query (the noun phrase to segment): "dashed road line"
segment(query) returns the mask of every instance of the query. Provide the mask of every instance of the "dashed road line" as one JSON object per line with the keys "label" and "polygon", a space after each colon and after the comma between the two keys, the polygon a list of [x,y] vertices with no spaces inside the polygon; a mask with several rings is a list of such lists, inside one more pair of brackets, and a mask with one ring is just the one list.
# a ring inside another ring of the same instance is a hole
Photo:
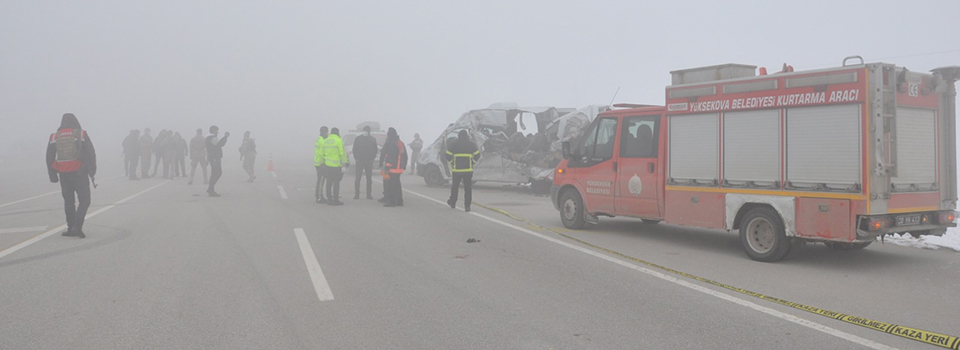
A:
{"label": "dashed road line", "polygon": [[37,226],[35,227],[28,227],[12,228],[0,229],[0,234],[11,233],[19,233],[30,232],[41,231],[45,230],[48,226]]}
{"label": "dashed road line", "polygon": [[295,228],[294,231],[310,277],[318,298],[321,302],[333,300],[334,296],[320,266],[313,250],[302,228]]}
{"label": "dashed road line", "polygon": [[288,196],[285,190],[282,185],[279,185],[277,186],[280,194],[280,197],[283,199],[288,199]]}
{"label": "dashed road line", "polygon": [[[4,250],[0,251],[0,260],[4,257],[20,250],[48,237],[62,231],[68,227],[64,224],[53,229],[40,234]],[[165,181],[134,194],[86,215],[85,219],[88,220],[102,213],[128,201],[161,186],[171,181],[170,179]]]}

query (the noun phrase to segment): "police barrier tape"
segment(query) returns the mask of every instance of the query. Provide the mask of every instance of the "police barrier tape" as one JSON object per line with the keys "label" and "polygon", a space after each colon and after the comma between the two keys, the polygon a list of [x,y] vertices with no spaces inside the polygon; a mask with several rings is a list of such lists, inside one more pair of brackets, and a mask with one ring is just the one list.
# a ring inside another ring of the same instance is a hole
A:
{"label": "police barrier tape", "polygon": [[729,285],[659,265],[615,251],[599,246],[526,220],[504,210],[474,202],[473,205],[481,207],[524,223],[540,230],[550,232],[581,244],[633,262],[698,281],[796,309],[874,330],[948,349],[960,350],[960,337],[943,334],[895,324],[878,321],[797,303]]}

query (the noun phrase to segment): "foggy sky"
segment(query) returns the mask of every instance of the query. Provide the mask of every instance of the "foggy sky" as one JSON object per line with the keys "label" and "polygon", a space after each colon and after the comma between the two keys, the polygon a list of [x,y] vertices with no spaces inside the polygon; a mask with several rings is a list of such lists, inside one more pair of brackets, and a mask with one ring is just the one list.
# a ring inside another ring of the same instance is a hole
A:
{"label": "foggy sky", "polygon": [[774,73],[785,61],[799,70],[838,66],[846,55],[861,55],[869,62],[888,61],[921,73],[940,66],[960,65],[959,1],[733,1],[619,1],[403,1],[283,2],[135,1],[53,2],[0,0],[0,153],[17,143],[43,150],[47,135],[55,130],[63,113],[74,112],[98,145],[98,152],[120,152],[119,143],[131,128],[174,129],[189,139],[195,129],[215,124],[239,138],[246,129],[254,132],[260,152],[303,152],[309,162],[313,140],[321,124],[350,130],[359,122],[372,119],[397,128],[406,142],[418,131],[428,143],[463,112],[499,102],[515,102],[523,106],[577,107],[609,103],[619,86],[616,102],[662,104],[670,70],[726,63],[741,63],[768,67]]}

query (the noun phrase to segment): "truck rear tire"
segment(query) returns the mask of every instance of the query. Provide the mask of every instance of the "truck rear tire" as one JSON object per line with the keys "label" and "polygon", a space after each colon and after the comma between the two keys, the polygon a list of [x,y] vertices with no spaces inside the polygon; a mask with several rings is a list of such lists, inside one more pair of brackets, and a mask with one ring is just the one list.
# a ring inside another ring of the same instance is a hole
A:
{"label": "truck rear tire", "polygon": [[872,244],[872,241],[864,242],[832,242],[828,241],[823,243],[832,249],[840,251],[848,251],[857,250],[865,248],[871,244]]}
{"label": "truck rear tire", "polygon": [[746,213],[740,226],[740,240],[750,258],[757,261],[772,262],[780,260],[788,254],[792,246],[790,240],[786,237],[784,224],[777,212],[770,208],[761,207],[752,209]]}
{"label": "truck rear tire", "polygon": [[435,164],[427,164],[424,173],[423,177],[425,182],[427,186],[434,187],[439,187],[443,185],[444,181],[441,173],[439,167]]}
{"label": "truck rear tire", "polygon": [[584,208],[582,198],[576,190],[568,190],[563,192],[560,198],[559,209],[562,222],[565,228],[576,230],[582,229],[586,224]]}

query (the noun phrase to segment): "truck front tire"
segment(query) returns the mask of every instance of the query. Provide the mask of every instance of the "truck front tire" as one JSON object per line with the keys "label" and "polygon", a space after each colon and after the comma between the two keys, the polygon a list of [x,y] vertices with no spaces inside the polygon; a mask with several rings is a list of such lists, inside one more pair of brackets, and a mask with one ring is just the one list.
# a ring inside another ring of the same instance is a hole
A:
{"label": "truck front tire", "polygon": [[780,260],[788,254],[792,246],[790,240],[786,237],[784,225],[778,213],[772,209],[767,207],[753,208],[745,215],[740,226],[740,240],[750,258],[757,261],[772,262]]}
{"label": "truck front tire", "polygon": [[560,197],[559,209],[562,222],[565,228],[576,230],[582,229],[586,224],[584,208],[582,199],[578,192],[574,190],[565,190]]}

